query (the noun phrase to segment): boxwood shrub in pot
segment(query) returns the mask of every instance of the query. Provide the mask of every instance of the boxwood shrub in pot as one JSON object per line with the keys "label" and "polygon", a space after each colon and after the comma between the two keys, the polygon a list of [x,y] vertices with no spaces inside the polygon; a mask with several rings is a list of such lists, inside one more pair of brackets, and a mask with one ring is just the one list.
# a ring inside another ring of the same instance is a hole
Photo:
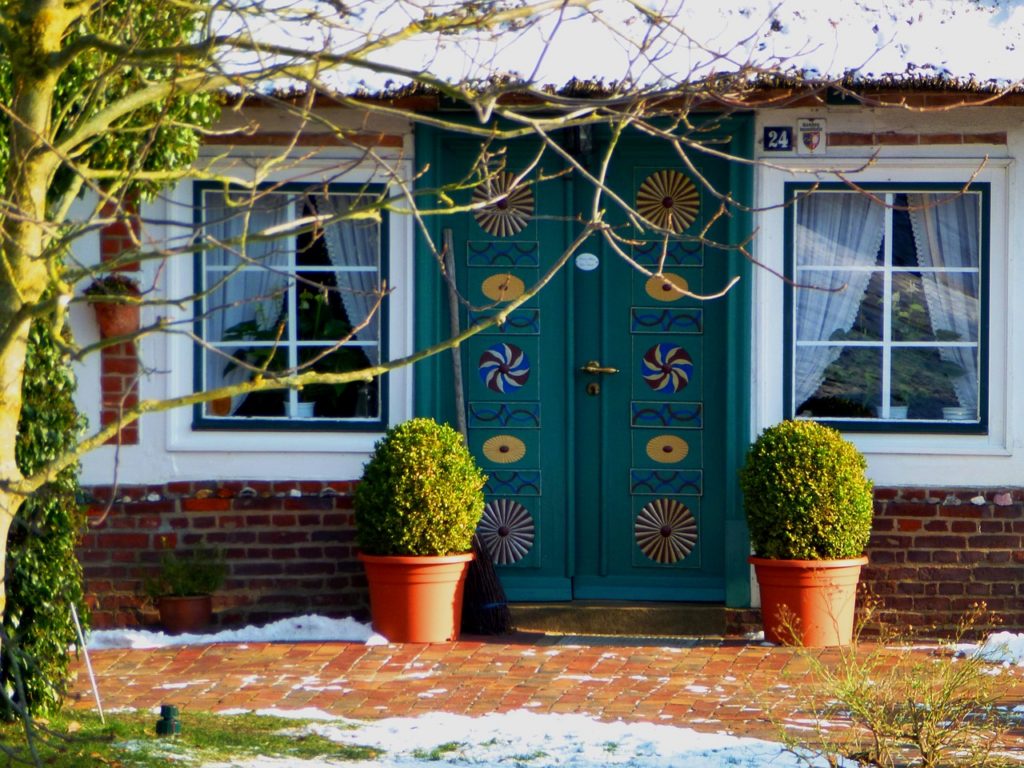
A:
{"label": "boxwood shrub in pot", "polygon": [[371,610],[375,629],[394,642],[436,642],[455,639],[460,622],[463,584],[471,555],[472,536],[481,517],[484,503],[483,488],[486,478],[465,445],[461,436],[451,427],[426,418],[415,418],[390,429],[375,447],[354,494],[356,538],[369,583]]}
{"label": "boxwood shrub in pot", "polygon": [[755,567],[760,588],[766,637],[773,642],[795,642],[810,646],[849,644],[852,633],[856,586],[870,533],[873,513],[872,483],[866,478],[866,461],[859,451],[837,431],[812,421],[784,421],[765,430],[750,447],[740,478]]}

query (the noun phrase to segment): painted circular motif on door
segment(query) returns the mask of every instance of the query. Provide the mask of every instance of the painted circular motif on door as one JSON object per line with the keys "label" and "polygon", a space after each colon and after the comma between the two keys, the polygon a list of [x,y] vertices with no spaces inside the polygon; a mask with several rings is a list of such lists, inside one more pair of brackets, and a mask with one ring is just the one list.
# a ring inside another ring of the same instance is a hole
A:
{"label": "painted circular motif on door", "polygon": [[502,434],[490,438],[484,442],[482,448],[484,456],[489,460],[495,463],[508,464],[520,461],[526,455],[526,447],[524,442],[515,436]]}
{"label": "painted circular motif on door", "polygon": [[669,343],[661,343],[650,348],[642,358],[641,369],[644,380],[652,390],[665,393],[675,393],[686,387],[692,375],[694,367],[690,355],[682,348]]}
{"label": "painted circular motif on door", "polygon": [[675,463],[685,459],[689,451],[689,446],[685,440],[674,435],[659,435],[649,440],[646,447],[646,452],[649,458],[658,463]]}
{"label": "painted circular motif on door", "polygon": [[474,217],[481,228],[492,236],[503,237],[514,235],[526,227],[534,211],[534,195],[531,186],[522,183],[515,185],[516,175],[507,171],[497,173],[482,182],[474,189],[471,202],[475,205],[487,204],[482,207],[474,210]]}
{"label": "painted circular motif on door", "polygon": [[672,273],[665,273],[661,275],[653,275],[645,282],[645,291],[651,298],[661,302],[672,302],[684,298],[686,294],[681,292],[689,289],[688,283],[682,276]]}
{"label": "painted circular motif on door", "polygon": [[509,565],[523,558],[533,547],[535,536],[535,527],[532,517],[527,509],[517,502],[507,499],[499,499],[486,503],[477,531],[495,563],[499,565]]}
{"label": "painted circular motif on door", "polygon": [[521,296],[525,290],[525,284],[519,277],[506,273],[490,275],[481,285],[481,290],[485,296],[493,301],[511,301]]}
{"label": "painted circular motif on door", "polygon": [[528,357],[522,349],[512,344],[500,343],[490,347],[484,351],[479,360],[478,370],[482,381],[491,390],[500,393],[507,393],[520,388],[528,381],[530,373],[530,365]]}
{"label": "painted circular motif on door", "polygon": [[637,211],[648,221],[658,227],[679,234],[695,221],[699,208],[699,192],[690,178],[676,170],[662,170],[653,173],[644,180],[638,191],[636,201]]}
{"label": "painted circular motif on door", "polygon": [[657,499],[644,506],[637,516],[635,522],[635,537],[639,548],[650,559],[661,564],[673,564],[687,557],[693,549],[698,537],[697,522],[688,508],[681,503],[672,499]]}

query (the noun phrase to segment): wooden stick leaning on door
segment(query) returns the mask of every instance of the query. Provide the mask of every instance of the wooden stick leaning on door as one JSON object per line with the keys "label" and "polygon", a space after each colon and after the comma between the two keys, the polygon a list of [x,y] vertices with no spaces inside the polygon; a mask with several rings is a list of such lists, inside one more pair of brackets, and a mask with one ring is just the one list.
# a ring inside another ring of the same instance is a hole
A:
{"label": "wooden stick leaning on door", "polygon": [[[453,338],[460,334],[459,301],[456,280],[453,237],[451,228],[444,228],[443,233],[443,262],[448,293],[450,331]],[[452,346],[453,380],[456,414],[456,425],[464,440],[468,442],[464,388],[462,374],[461,354],[460,345]]]}
{"label": "wooden stick leaning on door", "polygon": [[[513,626],[506,595],[496,573],[490,553],[476,533],[473,538],[474,559],[470,565],[465,587],[462,627],[464,632],[497,635],[511,633]],[[442,255],[448,294],[450,330],[452,338],[460,334],[459,299],[456,281],[453,236],[451,228],[444,228],[442,240]],[[457,427],[468,445],[468,432],[460,346],[452,346],[453,382]]]}

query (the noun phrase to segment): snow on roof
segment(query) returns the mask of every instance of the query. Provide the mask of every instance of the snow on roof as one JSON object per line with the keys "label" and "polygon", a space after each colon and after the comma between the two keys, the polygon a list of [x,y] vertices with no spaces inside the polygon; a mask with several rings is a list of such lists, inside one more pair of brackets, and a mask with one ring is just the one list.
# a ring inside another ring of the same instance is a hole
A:
{"label": "snow on roof", "polygon": [[[839,81],[853,89],[884,87],[919,90],[945,90],[987,93],[1024,90],[1018,50],[1024,43],[1024,0],[693,0],[594,0],[589,5],[545,12],[534,25],[523,28],[513,25],[497,33],[472,29],[461,35],[421,36],[386,47],[371,57],[378,63],[427,73],[443,80],[545,86],[556,92],[591,82],[599,94],[624,83],[661,88],[741,73],[748,84],[765,85]],[[339,70],[322,84],[343,93],[382,98],[409,95],[409,80],[396,73],[349,65]],[[450,4],[445,0],[375,0],[362,4],[359,24],[385,34],[427,10],[443,15]],[[273,83],[278,95],[288,90],[287,83]]]}

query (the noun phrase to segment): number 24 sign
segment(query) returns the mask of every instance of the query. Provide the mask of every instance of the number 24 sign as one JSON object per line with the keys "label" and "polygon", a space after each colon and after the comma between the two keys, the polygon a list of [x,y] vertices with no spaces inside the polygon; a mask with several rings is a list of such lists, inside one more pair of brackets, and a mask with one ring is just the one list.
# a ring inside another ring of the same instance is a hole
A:
{"label": "number 24 sign", "polygon": [[790,152],[794,151],[793,140],[793,130],[792,126],[765,126],[763,129],[763,147],[765,151],[776,152]]}

